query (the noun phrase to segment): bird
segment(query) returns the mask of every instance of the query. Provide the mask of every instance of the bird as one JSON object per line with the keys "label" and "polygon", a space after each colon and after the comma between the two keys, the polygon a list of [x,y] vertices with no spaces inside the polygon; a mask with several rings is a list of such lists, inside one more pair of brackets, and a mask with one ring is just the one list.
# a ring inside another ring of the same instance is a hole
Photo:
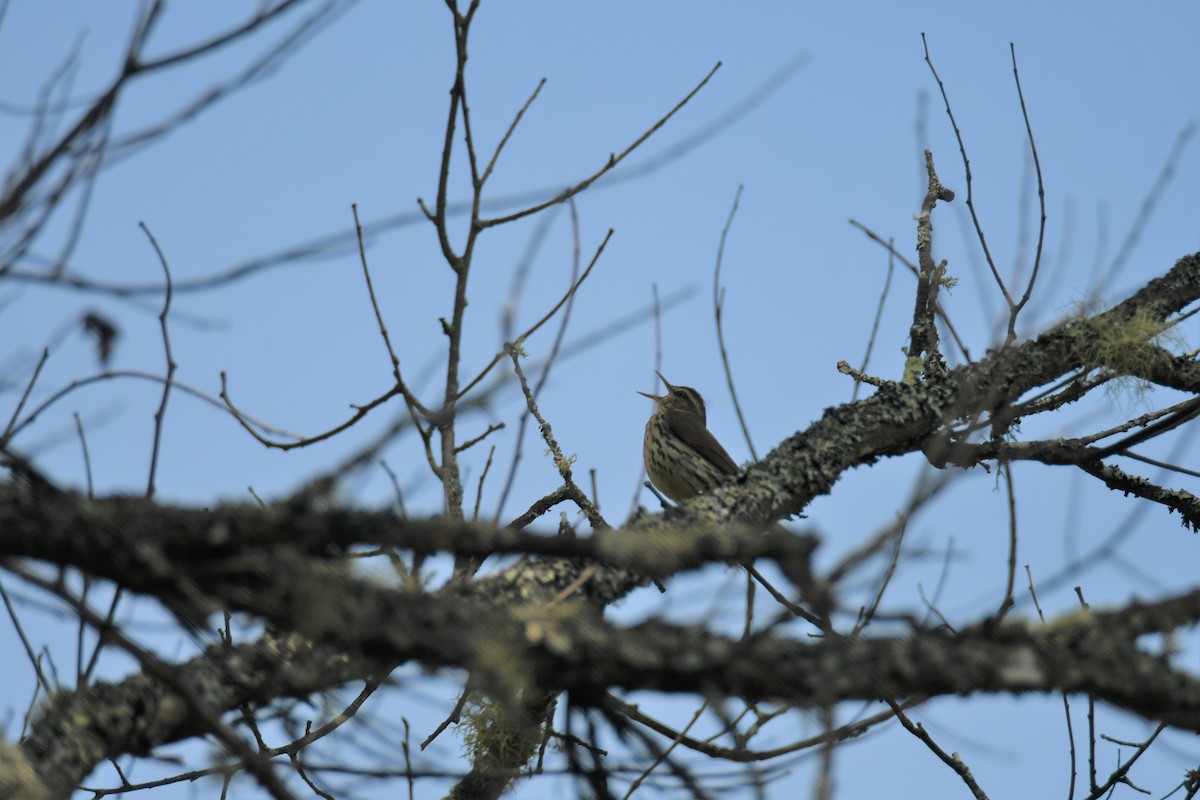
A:
{"label": "bird", "polygon": [[674,502],[679,503],[714,488],[727,478],[739,472],[738,466],[713,434],[707,429],[705,403],[699,392],[691,387],[672,385],[660,372],[655,372],[666,387],[668,393],[661,395],[637,392],[655,401],[655,408],[645,427],[643,454],[645,469],[655,487]]}

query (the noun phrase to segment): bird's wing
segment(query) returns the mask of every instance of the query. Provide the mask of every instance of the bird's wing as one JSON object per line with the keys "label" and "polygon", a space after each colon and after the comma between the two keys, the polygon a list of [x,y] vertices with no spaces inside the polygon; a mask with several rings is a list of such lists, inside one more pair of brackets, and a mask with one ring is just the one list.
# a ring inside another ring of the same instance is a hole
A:
{"label": "bird's wing", "polygon": [[666,418],[667,426],[671,433],[689,445],[700,455],[710,462],[726,475],[733,475],[739,472],[736,464],[719,442],[707,429],[695,414],[675,413],[668,413]]}

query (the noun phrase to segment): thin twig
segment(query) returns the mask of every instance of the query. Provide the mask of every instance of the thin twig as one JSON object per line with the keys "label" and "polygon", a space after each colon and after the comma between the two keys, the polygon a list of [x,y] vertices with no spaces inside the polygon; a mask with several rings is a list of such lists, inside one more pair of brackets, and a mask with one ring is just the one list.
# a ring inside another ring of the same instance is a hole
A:
{"label": "thin twig", "polygon": [[886,569],[877,591],[870,606],[860,613],[859,619],[854,626],[851,635],[858,635],[869,625],[877,610],[885,590],[893,576],[898,563],[902,543],[908,520],[906,516],[901,515],[896,524],[897,532],[894,543],[892,557]]}
{"label": "thin twig", "polygon": [[552,198],[525,209],[502,217],[487,219],[480,219],[478,223],[482,229],[514,221],[538,212],[553,205],[560,203],[582,192],[615,167],[659,129],[698,93],[708,82],[722,64],[718,62],[701,82],[673,108],[620,153],[611,155],[607,163],[591,175]]}
{"label": "thin twig", "polygon": [[853,367],[844,360],[839,360],[836,365],[837,370],[841,373],[851,376],[855,381],[855,394],[857,394],[858,386],[863,383],[881,388],[886,386],[894,382],[884,379],[869,375]]}
{"label": "thin twig", "polygon": [[[936,606],[934,602],[927,598],[922,585],[918,583],[918,594],[929,613],[937,617],[942,627],[951,632],[956,632],[954,628]],[[935,602],[937,597],[937,591],[935,591]],[[943,579],[945,575],[945,570],[943,570]],[[939,584],[938,590],[941,589]]]}
{"label": "thin twig", "polygon": [[763,576],[758,571],[753,565],[746,565],[748,575],[765,588],[779,604],[794,616],[805,620],[822,630],[828,627],[821,619],[789,599]]}
{"label": "thin twig", "polygon": [[577,486],[573,479],[571,467],[574,460],[566,458],[552,433],[550,425],[542,415],[538,408],[519,361],[520,352],[513,343],[505,343],[506,351],[513,363],[515,373],[520,383],[529,411],[537,421],[543,438],[552,455],[555,466],[567,487],[571,490],[573,499],[587,518],[595,530],[609,527],[595,506]]}
{"label": "thin twig", "polygon": [[419,746],[419,750],[425,750],[449,725],[457,723],[461,718],[461,713],[473,690],[473,686],[468,682],[455,705],[452,711]]}
{"label": "thin twig", "polygon": [[[516,344],[522,344],[554,315],[562,306],[568,302],[590,274],[614,233],[614,229],[610,229],[597,249],[587,268],[561,299],[543,317],[512,341]],[[506,354],[506,350],[502,348],[482,371],[463,388],[457,393],[457,398],[461,399],[485,377],[490,371]]]}
{"label": "thin twig", "polygon": [[[1092,797],[1097,798],[1113,789],[1119,783],[1124,783],[1132,786],[1127,776],[1134,763],[1141,757],[1153,743],[1162,731],[1166,729],[1166,723],[1159,723],[1152,734],[1143,742],[1136,746],[1136,751],[1110,775],[1108,779],[1094,791]],[[1116,741],[1106,736],[1104,738],[1110,741]]]}
{"label": "thin twig", "polygon": [[[513,268],[508,292],[501,311],[500,326],[500,340],[505,341],[513,340],[515,336],[514,327],[524,289],[533,265],[539,254],[563,207],[557,205],[539,217],[536,225],[529,235],[522,251]],[[576,279],[573,273],[572,282]]]}
{"label": "thin twig", "polygon": [[932,738],[919,722],[914,724],[895,701],[886,698],[885,702],[891,707],[897,718],[906,729],[925,744],[941,760],[957,773],[977,800],[987,800],[987,796],[972,775],[970,770],[957,754],[947,754]]}
{"label": "thin twig", "polygon": [[[907,257],[895,249],[891,239],[885,240],[878,234],[855,219],[851,218],[847,222],[863,232],[868,238],[884,247],[889,254],[905,266],[913,276],[919,278],[919,270]],[[966,344],[958,333],[952,322],[939,302],[935,302],[934,309],[938,319],[942,322],[961,353],[965,362],[972,363],[970,351]]]}
{"label": "thin twig", "polygon": [[84,671],[80,685],[87,685],[98,663],[99,657],[107,642],[106,633],[113,625],[117,609],[124,595],[124,587],[117,586],[109,603],[109,608],[105,615],[103,627],[97,629],[97,641]]}
{"label": "thin twig", "polygon": [[[832,800],[834,788],[834,767],[833,758],[836,742],[830,739],[821,745],[819,754],[820,766],[815,775],[816,788],[813,795],[819,800]],[[835,718],[832,704],[827,704],[820,710],[821,726],[826,735],[835,728]]]}
{"label": "thin twig", "polygon": [[1133,452],[1128,450],[1121,450],[1119,455],[1158,467],[1162,469],[1193,477],[1200,477],[1200,471],[1190,469],[1177,465],[1150,458]]}
{"label": "thin twig", "polygon": [[946,89],[932,62],[925,34],[922,31],[921,36],[925,52],[925,59],[938,85],[944,104],[958,143],[964,166],[967,191],[966,204],[973,222],[977,236],[994,279],[1001,291],[1009,307],[1013,307],[1013,300],[999,273],[989,249],[973,200],[973,183],[970,165],[962,135],[952,112]]}
{"label": "thin twig", "polygon": [[[1166,190],[1176,172],[1178,165],[1197,130],[1197,124],[1193,121],[1184,126],[1176,137],[1169,151],[1162,168],[1144,199],[1115,255],[1103,275],[1097,277],[1091,283],[1097,292],[1103,292],[1111,281],[1124,267],[1143,233],[1150,228],[1149,223],[1160,199],[1167,195]],[[1098,247],[1097,256],[1098,260],[1103,250]]]}
{"label": "thin twig", "polygon": [[[234,77],[209,88],[165,118],[138,129],[108,144],[108,129],[122,92],[137,80],[191,59],[208,55],[228,44],[265,28],[266,24],[287,13],[303,0],[286,0],[256,12],[243,24],[155,59],[143,59],[142,52],[147,36],[164,5],[160,2],[146,3],[116,77],[92,99],[76,123],[52,143],[41,148],[37,159],[28,161],[0,196],[0,218],[8,219],[21,210],[41,216],[27,227],[27,235],[8,250],[2,261],[11,264],[43,227],[59,200],[73,188],[81,176],[86,180],[101,166],[108,167],[159,138],[238,89],[243,88],[296,50],[298,43],[351,4],[330,0],[296,25]],[[88,281],[63,274],[62,265],[55,264],[47,273],[24,276],[30,279],[63,285],[84,285]],[[159,292],[162,286],[156,285],[148,291]]]}
{"label": "thin twig", "polygon": [[402,489],[396,474],[386,461],[382,459],[378,462],[388,476],[393,488],[393,493],[396,501],[398,514],[401,519],[407,519],[408,516],[405,503]]}
{"label": "thin twig", "polygon": [[38,682],[48,694],[54,689],[43,672],[38,658],[16,613],[10,598],[1,579],[0,581],[0,594],[15,631],[25,650],[28,659],[33,668]]}
{"label": "thin twig", "polygon": [[[895,259],[894,242],[889,239],[888,244],[888,267],[884,286],[881,293],[868,342],[861,365],[858,370],[859,374],[865,375],[875,343],[894,271]],[[862,382],[862,378],[856,377],[851,402],[856,402]]]}
{"label": "thin twig", "polygon": [[1029,281],[1019,302],[1014,305],[1010,304],[1010,311],[1005,346],[1016,340],[1015,325],[1017,316],[1030,299],[1038,275],[1042,257],[1047,216],[1046,211],[1044,186],[1040,162],[1020,82],[1015,55],[1015,46],[1010,41],[1010,51],[1012,60],[1014,77],[1037,178],[1038,193],[1040,210],[1039,230],[1034,261]]}
{"label": "thin twig", "polygon": [[[76,390],[95,383],[108,380],[130,378],[162,384],[164,380],[163,376],[153,373],[135,370],[107,370],[96,374],[74,380],[47,398],[24,419],[15,426],[12,432],[14,436],[37,419],[45,410]],[[220,399],[189,385],[175,381],[172,386],[177,390],[201,400],[218,409],[225,410],[225,406]],[[271,425],[252,416],[243,414],[242,418],[246,423],[278,436],[288,436],[300,439],[297,434]]]}
{"label": "thin twig", "polygon": [[[21,397],[16,406],[4,432],[0,437],[0,449],[4,448],[19,429],[17,421],[28,399],[44,365],[48,359],[49,353],[49,348],[44,348],[41,356]],[[30,417],[36,417],[36,410]]]}
{"label": "thin twig", "polygon": [[491,158],[479,180],[481,186],[487,181],[503,149],[515,130],[524,115],[538,96],[541,90],[546,85],[546,78],[542,77],[530,96],[515,117],[498,144]]}
{"label": "thin twig", "polygon": [[[666,144],[657,154],[609,173],[601,183],[592,185],[591,191],[606,190],[644,177],[680,160],[742,120],[792,80],[811,58],[800,51],[792,55],[763,81],[731,106],[694,131]],[[323,234],[276,252],[250,258],[219,272],[187,280],[176,280],[175,293],[206,291],[233,283],[258,272],[300,262],[320,260],[346,249],[354,238],[354,231],[341,230],[333,233]],[[109,283],[66,273],[59,275],[13,269],[6,272],[0,268],[0,273],[12,280],[50,284],[60,287],[126,298],[160,293],[160,284]],[[525,190],[481,200],[480,209],[499,210],[526,205],[560,191],[561,182],[550,187]],[[392,214],[365,225],[365,235],[369,238],[432,218],[428,211],[419,209]],[[446,205],[446,218],[469,214],[472,201],[454,201]],[[180,110],[173,119],[188,119],[201,109],[198,104]],[[113,145],[115,149],[143,142],[122,140]],[[132,139],[148,139],[150,134],[143,134]],[[325,7],[328,11],[337,2],[329,2]]]}
{"label": "thin twig", "polygon": [[[1095,759],[1096,732],[1095,727],[1095,696],[1089,693],[1087,718],[1088,722],[1088,739],[1089,753],[1088,757],[1089,773],[1089,784],[1092,797],[1096,796],[1098,787],[1097,782],[1097,775]],[[1082,587],[1078,585],[1074,587],[1082,609],[1086,612],[1090,610],[1090,606],[1086,601],[1082,591]]]}
{"label": "thin twig", "polygon": [[[731,748],[719,746],[707,741],[686,737],[679,738],[680,745],[703,755],[736,763],[750,763],[775,759],[781,756],[818,746],[829,741],[841,741],[860,736],[875,726],[892,718],[895,712],[888,710],[830,731],[769,750],[755,751],[740,747]],[[625,702],[608,693],[604,700],[618,712],[662,735],[674,739],[679,735],[679,731],[646,714],[637,706]],[[911,698],[897,705],[902,709],[909,709],[924,702],[924,698]]]}
{"label": "thin twig", "polygon": [[[1077,775],[1077,756],[1068,693],[1063,691],[1062,696],[1069,748],[1069,783],[1067,795],[1067,800],[1074,800],[1074,793]],[[1047,622],[1038,600],[1030,566],[1026,564],[1025,568],[1027,575],[1029,592],[1038,615],[1043,625]]]}
{"label": "thin twig", "polygon": [[404,729],[404,737],[402,743],[402,747],[405,763],[405,771],[408,787],[409,800],[414,800],[414,778],[411,760],[410,729],[408,718],[401,716]]}
{"label": "thin twig", "polygon": [[926,468],[915,483],[910,496],[904,508],[893,522],[882,528],[870,539],[845,556],[830,569],[825,579],[829,585],[835,586],[851,573],[878,553],[882,552],[883,548],[902,532],[903,527],[922,507],[945,489],[964,472],[959,471],[939,470],[934,472],[932,468]]}
{"label": "thin twig", "polygon": [[[308,787],[317,795],[325,800],[337,800],[334,796],[318,787],[314,780],[310,777],[302,762],[297,754],[288,754],[293,767]],[[311,721],[306,724],[305,733],[305,737],[309,734],[311,727]]]}
{"label": "thin twig", "polygon": [[1012,461],[1004,461],[1001,466],[1004,474],[1008,505],[1009,527],[1009,548],[1005,594],[994,618],[997,623],[1001,621],[1014,604],[1014,589],[1017,555],[1018,533],[1015,492],[1015,488],[1012,473]]}
{"label": "thin twig", "polygon": [[744,186],[739,185],[727,219],[721,233],[714,271],[713,284],[713,307],[718,344],[727,383],[738,420],[752,457],[753,461],[758,462],[758,457],[737,396],[723,334],[723,306],[725,294],[724,288],[720,286],[719,279],[727,236],[737,211]]}
{"label": "thin twig", "polygon": [[73,415],[75,422],[77,434],[81,445],[82,454],[85,472],[86,484],[86,495],[88,499],[94,499],[94,494],[93,477],[88,446],[81,418],[77,411]]}
{"label": "thin twig", "polygon": [[488,457],[478,482],[477,495],[472,517],[472,521],[477,521],[478,517],[484,483],[492,464],[495,451],[495,444],[490,448]]}
{"label": "thin twig", "polygon": [[361,224],[359,220],[356,203],[353,203],[352,210],[357,237],[359,254],[364,276],[376,322],[389,356],[396,385],[407,403],[426,419],[430,418],[430,412],[408,389],[401,375],[398,357],[395,352],[375,294],[366,256]]}
{"label": "thin twig", "polygon": [[456,452],[462,452],[477,444],[486,438],[492,433],[504,429],[506,426],[503,421],[498,423],[490,424],[485,431],[478,436],[464,442],[456,447]]}
{"label": "thin twig", "polygon": [[226,408],[239,424],[258,442],[269,448],[285,451],[310,446],[330,438],[352,427],[372,411],[392,398],[404,394],[400,387],[394,386],[382,395],[362,405],[350,405],[356,411],[348,420],[331,429],[311,437],[301,438],[291,442],[281,442],[269,439],[259,433],[251,419],[235,406],[228,393],[226,373],[223,369],[220,373],[221,389],[219,396],[224,402]]}
{"label": "thin twig", "polygon": [[[523,455],[524,435],[530,416],[527,406],[520,415],[512,459],[493,519],[496,524],[501,517],[516,477],[517,471]],[[574,304],[573,294],[567,303],[549,354],[542,362],[537,384],[533,391],[535,398],[539,396],[560,353],[562,344]],[[576,286],[580,266],[581,248],[577,205],[572,198],[568,203],[570,214],[572,233],[572,249],[570,286]]]}
{"label": "thin twig", "polygon": [[163,307],[159,316],[160,326],[167,366],[160,405],[154,416],[155,424],[150,467],[145,497],[150,498],[154,497],[156,473],[161,444],[162,427],[177,365],[172,354],[168,329],[168,319],[173,293],[171,272],[166,258],[157,240],[144,221],[140,221],[139,225],[149,239],[160,261],[165,276],[164,299]]}
{"label": "thin twig", "polygon": [[707,700],[696,710],[691,719],[671,742],[669,746],[659,753],[655,759],[631,784],[622,800],[629,800],[644,781],[656,768],[664,762],[675,748],[685,737],[688,732],[697,722],[708,707]]}

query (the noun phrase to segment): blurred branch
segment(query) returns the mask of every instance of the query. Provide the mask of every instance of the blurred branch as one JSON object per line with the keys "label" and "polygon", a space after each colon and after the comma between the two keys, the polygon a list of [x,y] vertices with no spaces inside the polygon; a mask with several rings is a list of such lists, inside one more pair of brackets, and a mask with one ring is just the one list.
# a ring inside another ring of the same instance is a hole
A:
{"label": "blurred branch", "polygon": [[[6,177],[0,200],[0,277],[85,288],[89,281],[66,275],[66,265],[83,224],[96,174],[187,122],[224,97],[262,77],[355,0],[329,0],[256,57],[240,74],[203,92],[178,111],[111,142],[108,135],[122,93],[137,80],[214,53],[232,43],[261,30],[307,0],[284,0],[276,4],[264,4],[241,24],[168,55],[152,59],[143,57],[144,48],[163,10],[163,2],[145,3],[123,56],[120,70],[108,87],[86,103],[74,123],[54,141],[37,147],[48,114],[64,114],[72,103],[49,104],[45,97],[64,69],[52,75],[42,90],[43,99],[36,105],[23,161]],[[60,251],[44,272],[17,269],[19,261],[30,259],[28,251],[70,191],[83,183],[76,214]]]}

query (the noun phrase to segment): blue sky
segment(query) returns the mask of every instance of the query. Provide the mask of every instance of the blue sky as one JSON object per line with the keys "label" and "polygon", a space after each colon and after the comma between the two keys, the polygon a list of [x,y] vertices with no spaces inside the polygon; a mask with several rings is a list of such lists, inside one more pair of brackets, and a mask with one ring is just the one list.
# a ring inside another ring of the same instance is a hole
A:
{"label": "blue sky", "polygon": [[[942,302],[976,356],[992,344],[999,298],[970,229],[961,157],[921,49],[924,31],[971,156],[976,203],[998,265],[1006,276],[1030,261],[1037,206],[1008,45],[1013,42],[1045,182],[1048,221],[1042,279],[1019,333],[1026,337],[1090,301],[1114,302],[1200,245],[1200,153],[1185,147],[1119,275],[1096,299],[1095,280],[1118,253],[1181,132],[1198,117],[1200,7],[1192,3],[912,4],[484,2],[473,29],[468,77],[476,139],[488,153],[542,77],[548,80],[495,169],[490,196],[557,189],[586,175],[627,146],[721,61],[713,81],[613,176],[578,198],[584,262],[611,227],[615,235],[576,301],[566,341],[647,307],[653,292],[687,297],[662,317],[663,374],[709,398],[709,425],[740,463],[749,459],[723,380],[712,320],[712,271],[720,234],[739,184],[745,187],[723,260],[726,345],[759,455],[849,396],[853,387],[834,365],[861,361],[887,268],[886,253],[847,221],[854,218],[911,254],[921,190],[920,149],[931,147],[942,180],[960,199],[935,213],[936,252],[960,283]],[[352,202],[365,222],[416,211],[416,197],[433,198],[454,56],[449,16],[442,4],[362,1],[266,79],[236,94],[132,160],[115,164],[101,178],[70,271],[109,283],[157,282],[162,270],[138,223],[151,227],[180,283],[313,238],[350,230]],[[272,269],[224,289],[177,294],[170,325],[179,380],[216,396],[223,370],[239,408],[308,436],[332,426],[390,386],[390,372],[353,251],[322,260]],[[1117,555],[1040,595],[1048,614],[1072,611],[1076,583],[1097,603],[1156,596],[1195,583],[1196,539],[1157,507],[1125,520],[1130,505],[1083,475],[1021,463],[1014,470],[1022,535],[1018,562],[1047,577],[1113,534]],[[613,521],[624,519],[636,487],[648,402],[634,391],[653,389],[654,329],[646,316],[553,369],[540,405],[581,476],[595,468],[602,507]],[[391,406],[331,443],[287,454],[264,450],[222,413],[177,392],[169,407],[157,480],[161,498],[189,503],[278,496],[360,446],[403,410]],[[889,591],[893,610],[924,610],[917,591],[937,585],[948,547],[955,554],[938,606],[959,622],[992,609],[1002,595],[1008,524],[1003,483],[977,469],[910,524],[911,554]],[[1057,698],[932,703],[923,719],[948,750],[959,750],[993,797],[1065,792],[1066,735]],[[124,380],[85,389],[53,407],[17,441],[59,480],[80,487],[84,478],[71,413],[83,415],[98,492],[143,492],[159,387]],[[134,15],[132,3],[12,3],[0,29],[0,100],[25,107],[77,37],[85,31],[74,94],[85,98],[112,77]],[[431,226],[422,222],[392,226],[371,239],[369,256],[377,293],[407,378],[432,404],[452,284]],[[0,339],[21,383],[43,344],[82,310],[95,307],[122,325],[114,367],[162,372],[157,295],[132,303],[51,286],[0,284]],[[893,518],[923,465],[912,455],[848,474],[804,521],[825,536],[824,564],[852,549]],[[845,748],[838,757],[840,797],[961,795],[955,777],[898,728]],[[497,351],[513,274],[538,220],[491,230],[480,241],[472,274],[463,373],[473,376]],[[115,134],[137,129],[245,62],[263,39],[230,46],[211,61],[133,86],[116,116]],[[720,570],[675,581],[669,596],[634,596],[614,616],[633,618],[660,610],[737,625],[738,577]],[[569,284],[571,224],[561,212],[551,224],[518,303],[517,329],[541,317]],[[1078,434],[1174,401],[1167,394],[1124,391],[1026,426],[1025,436]],[[868,372],[899,378],[912,304],[912,279],[896,271]],[[240,19],[240,2],[170,6],[149,48],[159,54]],[[436,513],[441,498],[412,436],[384,453],[404,486],[410,512]],[[522,466],[501,519],[512,518],[557,482],[541,443],[527,433]],[[89,341],[72,333],[51,354],[32,402],[96,367]],[[1195,757],[1194,743],[1180,736],[1145,758],[1139,783],[1166,791]],[[511,427],[488,439],[507,468],[520,399],[510,390],[459,429],[466,439],[503,419]],[[669,154],[787,68],[766,99],[679,159]],[[349,483],[346,500],[367,505],[390,502],[387,474],[374,468]],[[27,117],[0,115],[0,147],[7,165],[23,140]],[[1133,740],[1145,733],[1144,724],[1110,712],[1105,732]],[[464,460],[470,502],[488,451],[477,446]],[[21,672],[3,701],[19,718],[30,677]],[[534,360],[550,351],[553,324],[526,343]],[[488,477],[481,508],[495,514],[501,481]],[[812,785],[805,760],[778,791]],[[465,169],[456,161],[454,198],[466,198]],[[615,179],[648,164],[659,168],[634,180]],[[1168,476],[1169,485],[1197,490],[1186,477]],[[1197,347],[1194,319],[1181,334]]]}

